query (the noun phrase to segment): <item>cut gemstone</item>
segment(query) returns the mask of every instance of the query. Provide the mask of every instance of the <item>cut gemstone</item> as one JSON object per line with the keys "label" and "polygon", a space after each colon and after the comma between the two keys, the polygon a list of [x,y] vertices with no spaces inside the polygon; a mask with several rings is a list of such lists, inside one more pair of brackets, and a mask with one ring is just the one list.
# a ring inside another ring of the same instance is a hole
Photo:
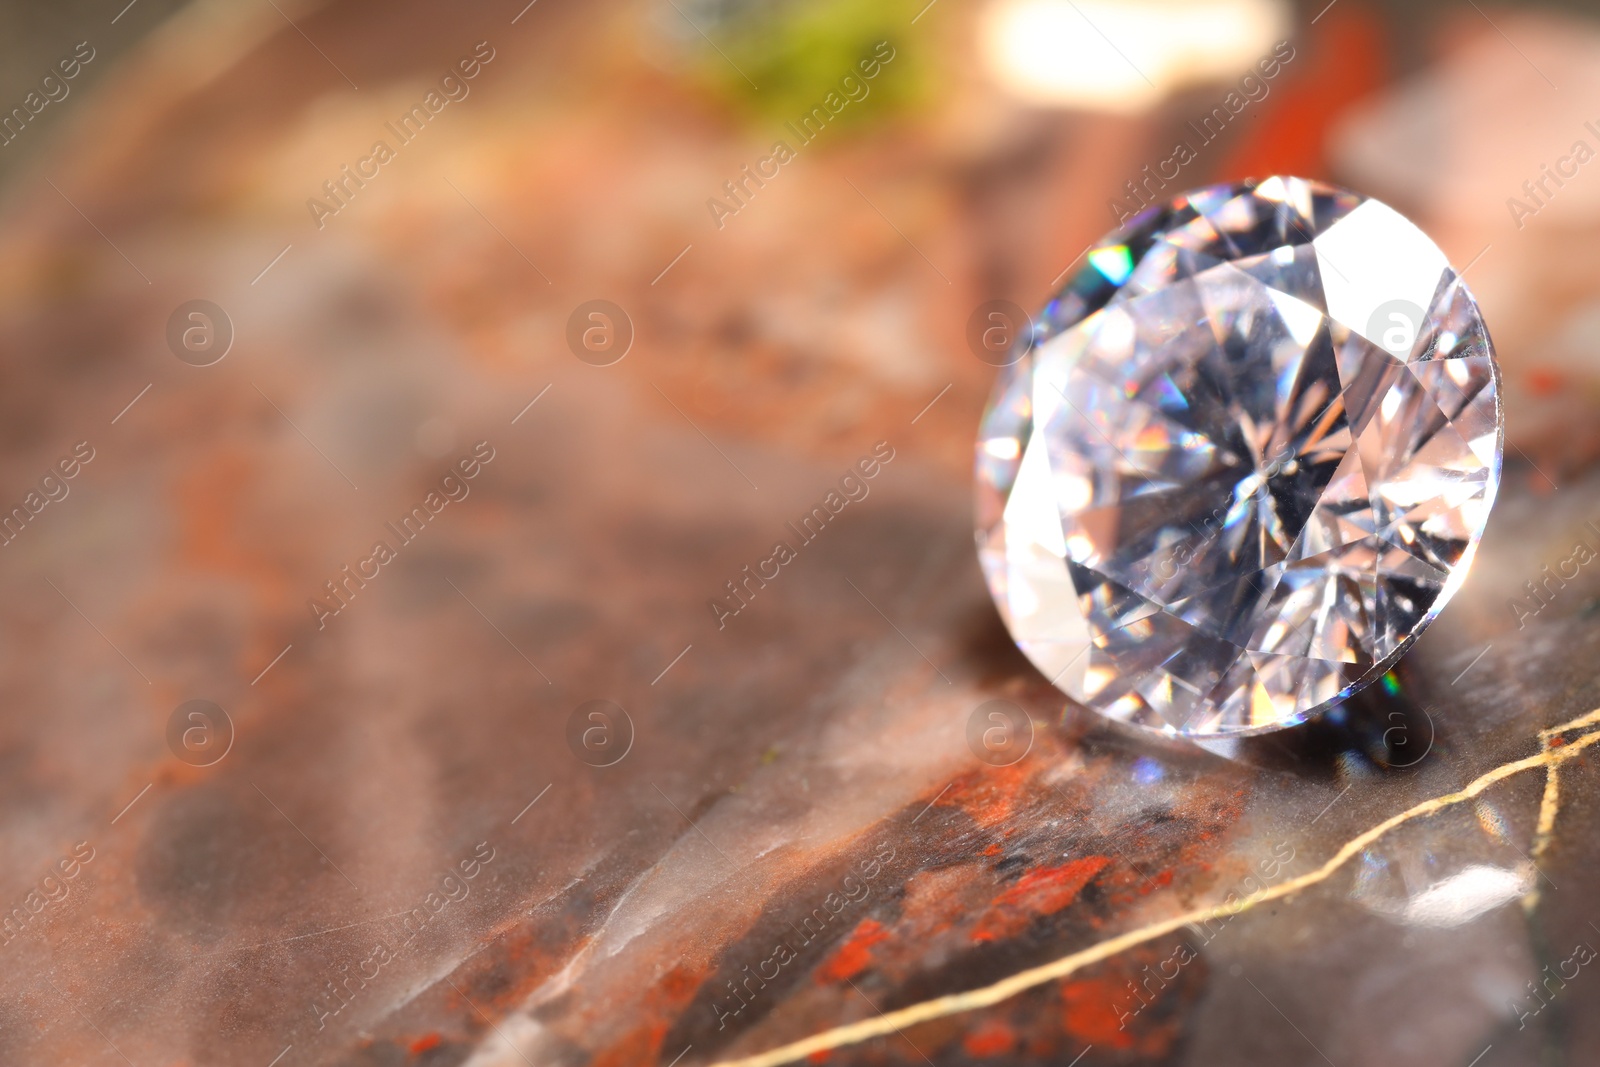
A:
{"label": "cut gemstone", "polygon": [[977,441],[977,543],[985,577],[1011,634],[1035,665],[1071,698],[1114,719],[1196,738],[1259,733],[1306,721],[1381,676],[1440,611],[1466,576],[1498,486],[1503,448],[1498,369],[1477,304],[1435,243],[1383,203],[1314,181],[1276,177],[1196,191],[1143,213],[1086,253],[1083,266],[1044,309],[1001,373]]}

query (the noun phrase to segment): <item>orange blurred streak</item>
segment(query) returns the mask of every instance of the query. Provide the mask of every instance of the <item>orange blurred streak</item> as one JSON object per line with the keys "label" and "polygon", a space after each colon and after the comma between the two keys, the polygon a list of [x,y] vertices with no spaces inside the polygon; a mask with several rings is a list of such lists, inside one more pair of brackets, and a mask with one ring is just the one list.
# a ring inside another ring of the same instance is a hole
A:
{"label": "orange blurred streak", "polygon": [[1294,77],[1268,98],[1256,124],[1242,135],[1222,164],[1216,180],[1223,181],[1280,174],[1325,178],[1328,165],[1324,149],[1327,132],[1343,112],[1390,81],[1384,18],[1368,6],[1344,0],[1327,11],[1314,26],[1307,27],[1295,44],[1308,52],[1306,64],[1294,69]]}

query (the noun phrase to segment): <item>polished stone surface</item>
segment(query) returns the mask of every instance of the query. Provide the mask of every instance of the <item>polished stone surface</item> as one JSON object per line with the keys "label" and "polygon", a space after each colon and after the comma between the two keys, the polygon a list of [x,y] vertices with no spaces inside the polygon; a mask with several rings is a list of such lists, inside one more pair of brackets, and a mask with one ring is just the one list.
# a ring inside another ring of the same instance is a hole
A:
{"label": "polished stone surface", "polygon": [[[1081,244],[1105,228],[1102,212],[1060,217],[1066,179],[1109,189],[1137,169],[1153,130],[1088,122],[1034,133],[1049,173],[1021,189],[901,127],[798,160],[719,232],[702,204],[765,141],[708,124],[703,103],[640,56],[630,16],[571,3],[444,5],[372,2],[284,8],[358,91],[268,5],[216,5],[163,39],[104,97],[74,94],[61,110],[83,122],[10,191],[0,243],[0,490],[15,504],[86,440],[94,455],[0,552],[0,892],[19,932],[0,945],[0,1062],[7,1064],[484,1067],[705,1064],[754,1055],[836,1064],[1308,1064],[1485,1067],[1600,1059],[1600,977],[1578,946],[1599,946],[1600,804],[1590,711],[1600,705],[1600,578],[1576,546],[1599,546],[1600,480],[1512,463],[1468,584],[1406,659],[1400,695],[1374,688],[1337,720],[1204,748],[1072,712],[1006,634],[972,551],[971,440],[994,371],[964,347],[964,324],[1004,271],[1047,282],[1067,241],[992,240],[1017,200],[1023,232],[1052,217]],[[479,39],[497,50],[471,90],[320,230],[304,202]],[[599,298],[625,307],[638,335],[626,358],[602,368],[567,349],[568,317]],[[227,357],[201,368],[168,350],[168,317],[195,298],[226,308],[236,336]],[[1020,712],[1033,744],[1013,762],[969,746],[971,720],[997,700]],[[782,540],[798,552],[721,627],[708,605]],[[937,4],[900,45],[906,59],[961,27]],[[848,501],[807,544],[786,529],[833,493]],[[851,500],[840,485],[883,441],[894,454]],[[365,571],[379,539],[398,554],[333,600],[325,585]],[[420,505],[433,515],[410,541],[389,530]],[[481,440],[494,451],[470,479],[456,472]]]}
{"label": "polished stone surface", "polygon": [[978,550],[992,594],[1020,648],[1068,696],[1116,720],[1196,738],[1261,733],[1305,722],[1378,678],[1442,609],[1469,572],[1499,481],[1503,430],[1494,353],[1475,302],[1436,244],[1387,205],[1322,183],[1275,177],[1188,192],[1101,240],[1015,347],[977,438]]}

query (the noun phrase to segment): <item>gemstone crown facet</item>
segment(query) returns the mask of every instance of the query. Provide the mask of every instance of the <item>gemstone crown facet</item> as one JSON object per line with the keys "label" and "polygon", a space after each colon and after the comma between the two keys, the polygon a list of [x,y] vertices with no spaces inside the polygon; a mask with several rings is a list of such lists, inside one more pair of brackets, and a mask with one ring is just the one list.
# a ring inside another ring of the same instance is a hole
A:
{"label": "gemstone crown facet", "polygon": [[1439,248],[1410,221],[1381,202],[1316,181],[1277,177],[1197,190],[1141,214],[1087,251],[1083,264],[1023,335],[996,384],[977,442],[977,544],[986,580],[1012,636],[1036,666],[1071,698],[1111,718],[1200,739],[1260,733],[1311,719],[1382,675],[1441,610],[1465,578],[1499,485],[1503,436],[1498,367],[1478,306]]}

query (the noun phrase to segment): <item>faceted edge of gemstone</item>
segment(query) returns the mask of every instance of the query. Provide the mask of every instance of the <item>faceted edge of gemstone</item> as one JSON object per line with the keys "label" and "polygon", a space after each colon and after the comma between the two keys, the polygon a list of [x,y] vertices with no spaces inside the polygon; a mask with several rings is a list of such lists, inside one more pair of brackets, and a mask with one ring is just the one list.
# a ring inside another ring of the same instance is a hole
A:
{"label": "faceted edge of gemstone", "polygon": [[[1198,735],[1187,735],[1175,730],[1177,736],[1201,737],[1222,739],[1262,735],[1316,720],[1378,680],[1404,658],[1416,642],[1441,613],[1469,577],[1483,535],[1491,518],[1503,471],[1505,436],[1505,413],[1501,371],[1492,339],[1480,311],[1478,315],[1491,374],[1495,405],[1496,442],[1484,493],[1483,507],[1484,521],[1474,540],[1470,541],[1427,611],[1412,628],[1410,633],[1394,650],[1336,696],[1278,725],[1260,728],[1249,728]],[[1472,300],[1474,311],[1479,310],[1469,291],[1466,295]]]}
{"label": "faceted edge of gemstone", "polygon": [[[1302,183],[1312,195],[1326,196],[1330,208],[1345,197],[1356,196],[1361,203],[1376,199],[1355,194],[1327,181],[1294,175],[1274,175],[1213,183],[1187,191],[1174,200],[1153,202],[1086,247],[1083,264],[1072,271],[1031,320],[1031,330],[1014,342],[1012,364],[1018,350],[1026,353],[1090,317],[1111,302],[1125,281],[1112,278],[1096,263],[1096,254],[1124,247],[1136,264],[1163,238],[1152,235],[1176,232],[1205,213],[1208,200],[1219,204],[1256,192],[1264,185],[1276,182]],[[1313,243],[1316,233],[1295,227],[1299,240],[1287,240],[1290,245]]]}
{"label": "faceted edge of gemstone", "polygon": [[[1477,318],[1482,328],[1495,402],[1496,441],[1493,460],[1484,490],[1484,528],[1477,531],[1477,538],[1469,543],[1430,606],[1395,649],[1330,699],[1271,725],[1190,733],[1169,724],[1160,727],[1131,723],[1127,725],[1168,736],[1197,741],[1222,741],[1269,734],[1313,722],[1373,684],[1400,662],[1439,615],[1469,577],[1482,536],[1491,515],[1503,472],[1505,433],[1505,414],[1501,372],[1492,339],[1480,313]],[[1067,703],[1084,709],[1103,718],[1109,718],[1102,711],[1066,696]],[[1476,300],[1468,294],[1477,312]]]}
{"label": "faceted edge of gemstone", "polygon": [[[1427,610],[1412,627],[1410,633],[1392,651],[1326,701],[1270,725],[1190,732],[1168,723],[1138,723],[1117,717],[1062,693],[1067,706],[1080,708],[1102,718],[1163,736],[1199,741],[1222,741],[1269,734],[1316,721],[1381,678],[1401,660],[1445,608],[1469,576],[1498,491],[1503,471],[1505,435],[1505,405],[1502,376],[1493,341],[1474,296],[1463,287],[1463,293],[1472,304],[1483,338],[1483,354],[1488,356],[1495,407],[1496,442],[1483,497],[1483,522]],[[995,399],[1003,392],[1003,384],[1020,374],[1039,344],[1077,324],[1104,304],[1104,299],[1070,313],[1061,306],[1081,278],[1099,276],[1088,263],[1069,276],[1034,319],[1019,358],[1004,366],[996,378],[980,426],[987,422]],[[1148,226],[1157,216],[1172,210],[1171,204],[1153,204],[1089,247],[1100,248],[1119,243]],[[1232,188],[1238,194],[1257,188],[1263,180],[1254,178],[1235,183],[1217,183],[1191,191],[1184,199],[1191,200]],[[975,539],[981,566],[987,538],[980,532]],[[1330,191],[1339,191],[1338,187],[1313,179],[1297,179]],[[995,604],[1010,635],[1012,626],[1003,606]],[[1033,419],[1031,413],[1023,422],[1031,426]],[[1445,269],[1459,278],[1448,262]],[[975,483],[974,489],[981,495],[982,487]],[[1036,671],[1040,668],[1025,654]]]}

